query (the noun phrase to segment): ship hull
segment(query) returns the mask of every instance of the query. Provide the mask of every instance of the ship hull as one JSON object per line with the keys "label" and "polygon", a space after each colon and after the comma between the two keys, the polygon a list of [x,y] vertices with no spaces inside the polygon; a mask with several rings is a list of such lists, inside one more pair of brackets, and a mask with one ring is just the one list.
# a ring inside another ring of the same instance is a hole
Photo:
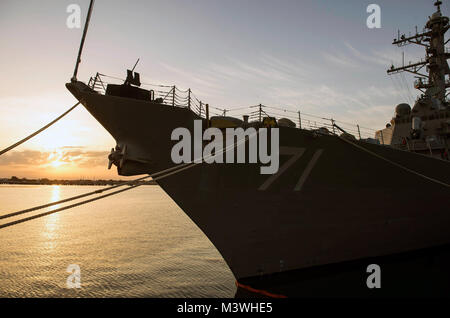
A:
{"label": "ship hull", "polygon": [[[235,298],[259,298],[263,297],[278,298],[290,297],[315,298],[395,298],[403,299],[407,298],[450,298],[450,245],[443,245],[406,252],[323,265],[308,268],[241,279],[237,284]],[[369,288],[366,281],[372,282],[371,272],[367,272],[367,268],[374,263],[380,267],[379,288]]]}
{"label": "ship hull", "polygon": [[[387,147],[356,141],[347,142],[334,135],[320,135],[304,130],[282,127],[280,132],[280,169],[276,175],[264,175],[260,173],[260,164],[200,164],[157,181],[164,190],[206,235],[221,254],[238,281],[252,280],[257,277],[269,277],[277,273],[289,273],[321,266],[409,252],[450,243],[450,192],[447,186],[450,182],[450,164],[444,161]],[[192,130],[196,115],[187,109],[116,97],[100,95],[68,85],[68,87],[87,109],[111,134],[119,144],[126,144],[131,158],[143,158],[149,163],[139,166],[140,173],[153,173],[174,165],[170,158],[170,150],[174,143],[170,138],[171,131],[179,126]],[[366,280],[364,270],[361,279]]]}

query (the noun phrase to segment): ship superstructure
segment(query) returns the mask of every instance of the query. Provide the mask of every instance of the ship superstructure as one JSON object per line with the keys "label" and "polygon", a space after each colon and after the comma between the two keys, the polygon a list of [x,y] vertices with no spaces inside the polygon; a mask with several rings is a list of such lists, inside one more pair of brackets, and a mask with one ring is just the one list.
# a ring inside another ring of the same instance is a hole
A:
{"label": "ship superstructure", "polygon": [[450,51],[446,46],[445,35],[450,27],[448,17],[443,16],[440,7],[443,3],[439,0],[435,4],[437,11],[431,15],[422,32],[416,32],[414,36],[399,35],[392,43],[400,47],[411,44],[424,47],[426,52],[425,58],[418,62],[405,64],[403,58],[403,65],[399,67],[392,66],[387,72],[392,75],[401,72],[410,72],[417,78],[413,86],[422,92],[412,107],[406,103],[398,104],[395,109],[395,115],[385,129],[377,131],[376,136],[380,143],[389,145],[402,149],[429,155],[449,161],[450,133],[450,105],[447,91],[450,86],[450,71],[447,61],[450,57]]}

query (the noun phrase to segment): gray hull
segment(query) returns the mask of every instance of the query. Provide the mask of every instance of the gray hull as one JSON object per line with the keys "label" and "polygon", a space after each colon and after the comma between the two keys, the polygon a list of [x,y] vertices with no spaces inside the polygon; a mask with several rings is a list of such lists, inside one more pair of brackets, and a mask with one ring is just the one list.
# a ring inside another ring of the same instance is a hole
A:
{"label": "gray hull", "polygon": [[[425,178],[419,174],[450,184],[450,164],[444,161],[382,146],[355,141],[359,146],[418,173],[403,169],[332,135],[317,135],[305,130],[280,127],[280,169],[277,175],[260,175],[260,164],[202,164],[157,181],[164,190],[207,236],[222,255],[237,279],[307,268],[316,266],[410,251],[450,243],[450,192],[448,187]],[[179,127],[192,128],[196,115],[187,109],[93,93],[77,83],[67,85],[71,92],[115,139],[120,146],[126,144],[128,161],[119,172],[124,175],[156,172],[174,165],[169,156],[174,142],[170,140],[172,129]],[[302,153],[294,161],[292,153]]]}

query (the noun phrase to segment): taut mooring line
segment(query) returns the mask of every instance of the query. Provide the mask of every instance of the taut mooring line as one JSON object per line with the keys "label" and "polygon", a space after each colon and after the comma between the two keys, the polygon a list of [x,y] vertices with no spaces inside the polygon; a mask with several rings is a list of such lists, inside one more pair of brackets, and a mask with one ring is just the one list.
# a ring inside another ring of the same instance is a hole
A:
{"label": "taut mooring line", "polygon": [[132,185],[136,182],[142,181],[151,177],[155,179],[159,175],[171,172],[179,169],[189,164],[182,164],[182,165],[169,168],[153,174],[145,176],[132,180],[123,182],[112,186],[78,195],[57,201],[49,203],[19,211],[0,215],[0,219],[8,218],[20,215],[49,207],[63,203],[79,199],[96,194],[98,194],[126,185]]}
{"label": "taut mooring line", "polygon": [[[127,184],[145,179],[151,177],[155,181],[162,179],[194,167],[202,163],[203,162],[195,162],[196,160],[193,162],[186,163],[163,170],[147,176],[143,177],[104,189],[101,189],[80,195],[43,205],[28,209],[7,214],[0,216],[0,219],[7,218],[30,212],[57,204],[70,201],[91,195],[96,194]],[[21,223],[45,216],[78,206],[117,194],[137,187],[143,185],[138,183],[127,188],[119,190],[99,196],[80,202],[69,205],[50,211],[45,212],[0,225],[0,229],[12,226]],[[222,154],[236,147],[241,144],[246,142],[246,138],[244,138],[220,150],[219,149],[219,154],[210,155],[202,159],[213,158],[220,154]],[[257,132],[249,136],[249,140],[259,133]]]}
{"label": "taut mooring line", "polygon": [[0,156],[9,151],[15,148],[30,139],[43,131],[51,126],[65,116],[74,109],[81,103],[77,101],[77,103],[64,113],[51,122],[35,132],[25,138],[10,146],[0,151]]}
{"label": "taut mooring line", "polygon": [[17,224],[21,223],[38,218],[71,208],[91,202],[122,192],[129,190],[136,187],[140,185],[141,184],[136,184],[138,185],[133,185],[127,188],[122,189],[106,194],[87,200],[81,202],[66,206],[50,211],[31,216],[7,223],[3,224],[0,225],[0,229],[8,227]]}
{"label": "taut mooring line", "polygon": [[[139,184],[131,185],[127,188],[122,189],[118,190],[99,196],[79,202],[49,211],[27,217],[14,221],[6,223],[0,225],[0,229],[8,227],[42,217],[62,211],[86,204],[87,203],[99,200],[122,192],[127,191],[142,185],[143,184],[137,183]],[[177,173],[188,169],[197,165],[198,163],[190,164],[192,163],[188,163],[158,172],[157,174],[161,174],[170,170],[172,171],[152,179],[155,181],[172,175]],[[147,178],[152,176],[151,175],[137,179],[140,180]],[[67,199],[61,201],[68,201]],[[51,205],[53,205],[57,202],[55,202]],[[18,215],[15,212],[14,215]],[[29,210],[25,212],[30,212]],[[6,217],[13,216],[10,215]]]}

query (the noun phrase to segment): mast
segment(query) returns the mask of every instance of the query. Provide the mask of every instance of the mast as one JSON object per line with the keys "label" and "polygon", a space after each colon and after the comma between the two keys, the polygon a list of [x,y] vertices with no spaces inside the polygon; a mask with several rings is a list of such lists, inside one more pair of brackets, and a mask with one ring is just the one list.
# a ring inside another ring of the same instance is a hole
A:
{"label": "mast", "polygon": [[93,5],[95,0],[90,0],[90,3],[86,20],[80,45],[76,63],[73,75],[71,79],[72,83],[77,81],[77,74],[79,65],[81,61],[81,56],[86,36],[92,11]]}
{"label": "mast", "polygon": [[[426,50],[426,58],[416,63],[411,63],[397,67],[392,66],[387,72],[389,74],[394,74],[406,71],[410,73],[415,74],[418,79],[415,83],[415,88],[419,90],[427,96],[437,98],[444,104],[448,94],[446,94],[446,89],[450,87],[450,80],[445,77],[450,74],[450,70],[447,61],[450,57],[450,52],[446,50],[445,45],[448,41],[445,42],[445,34],[450,27],[449,22],[449,18],[442,15],[440,8],[442,2],[438,0],[434,4],[438,9],[430,18],[426,24],[424,30],[420,33],[416,31],[415,35],[407,37],[399,33],[398,38],[391,43],[400,47],[411,44],[424,46]],[[428,74],[423,72],[423,67]]]}

